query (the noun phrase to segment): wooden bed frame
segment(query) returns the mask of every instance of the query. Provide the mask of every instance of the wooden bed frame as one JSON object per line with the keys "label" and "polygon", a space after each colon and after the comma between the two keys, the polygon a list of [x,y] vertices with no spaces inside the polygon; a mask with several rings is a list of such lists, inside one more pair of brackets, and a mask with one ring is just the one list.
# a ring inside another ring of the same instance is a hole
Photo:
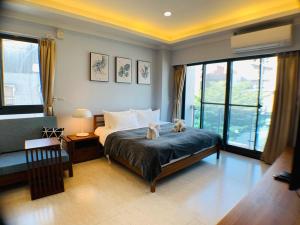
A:
{"label": "wooden bed frame", "polygon": [[[150,186],[150,190],[152,193],[155,192],[157,182],[163,178],[175,173],[176,172],[183,169],[188,167],[196,163],[202,159],[215,153],[217,154],[217,159],[219,159],[220,151],[220,147],[221,146],[218,145],[211,147],[192,155],[179,160],[172,163],[167,164],[166,166],[162,166],[162,170],[160,174],[151,182]],[[113,157],[112,159],[118,162],[137,174],[141,176],[142,176],[141,170],[139,168],[131,166],[128,161],[125,160],[121,158],[117,158]],[[102,115],[94,115],[94,130],[98,127],[105,126],[103,113]]]}

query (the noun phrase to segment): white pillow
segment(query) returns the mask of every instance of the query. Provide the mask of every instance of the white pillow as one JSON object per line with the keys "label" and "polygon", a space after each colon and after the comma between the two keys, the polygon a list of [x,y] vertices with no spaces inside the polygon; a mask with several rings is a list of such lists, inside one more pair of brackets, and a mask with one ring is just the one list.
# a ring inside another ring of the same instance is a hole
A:
{"label": "white pillow", "polygon": [[149,117],[149,113],[153,112],[152,111],[152,109],[148,108],[150,109],[138,110],[134,109],[130,109],[131,112],[135,114],[136,114],[139,126],[141,127],[145,127],[148,126],[147,121],[145,118]]}
{"label": "white pillow", "polygon": [[141,128],[142,127],[147,127],[152,123],[158,123],[160,120],[160,110],[157,110],[153,111],[150,109],[148,110],[131,110],[131,111],[136,113],[138,122]]}
{"label": "white pillow", "polygon": [[118,130],[119,129],[131,129],[136,128],[140,125],[138,123],[136,114],[131,112],[131,111],[111,112],[104,111],[104,115],[105,127],[112,129]]}
{"label": "white pillow", "polygon": [[150,108],[148,109],[130,109],[131,112],[148,112],[153,110]]}

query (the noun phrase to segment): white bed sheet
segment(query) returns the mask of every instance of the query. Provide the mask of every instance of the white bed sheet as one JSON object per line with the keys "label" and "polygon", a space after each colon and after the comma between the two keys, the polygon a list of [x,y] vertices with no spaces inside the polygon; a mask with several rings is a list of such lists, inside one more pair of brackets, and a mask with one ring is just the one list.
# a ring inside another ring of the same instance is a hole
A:
{"label": "white bed sheet", "polygon": [[[132,130],[127,128],[121,129],[114,129],[108,128],[104,126],[102,127],[100,127],[96,128],[95,132],[93,133],[98,136],[99,136],[99,141],[104,147],[105,141],[106,139],[109,134],[119,131],[126,130]],[[168,124],[169,122],[160,121],[159,124],[161,125]],[[142,128],[144,127],[136,127],[138,128],[134,128],[132,129]],[[146,137],[146,134],[145,135]]]}

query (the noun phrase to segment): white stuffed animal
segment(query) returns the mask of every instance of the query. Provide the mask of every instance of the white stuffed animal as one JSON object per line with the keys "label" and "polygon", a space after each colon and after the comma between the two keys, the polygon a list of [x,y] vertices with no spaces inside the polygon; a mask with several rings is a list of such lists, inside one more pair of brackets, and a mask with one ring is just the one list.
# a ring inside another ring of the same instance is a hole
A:
{"label": "white stuffed animal", "polygon": [[173,130],[175,132],[181,132],[185,131],[186,127],[184,121],[185,120],[178,119],[176,121],[175,119],[175,124]]}
{"label": "white stuffed animal", "polygon": [[158,138],[159,137],[159,133],[160,125],[158,124],[149,124],[149,125],[146,138],[149,139],[153,140],[154,139]]}

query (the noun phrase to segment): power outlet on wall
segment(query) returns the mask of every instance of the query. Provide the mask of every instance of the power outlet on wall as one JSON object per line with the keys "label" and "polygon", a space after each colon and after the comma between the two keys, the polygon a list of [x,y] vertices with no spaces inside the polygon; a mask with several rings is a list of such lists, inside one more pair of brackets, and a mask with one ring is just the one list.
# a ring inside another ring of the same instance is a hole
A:
{"label": "power outlet on wall", "polygon": [[53,99],[53,101],[65,101],[65,98],[61,97],[58,97],[54,96]]}

